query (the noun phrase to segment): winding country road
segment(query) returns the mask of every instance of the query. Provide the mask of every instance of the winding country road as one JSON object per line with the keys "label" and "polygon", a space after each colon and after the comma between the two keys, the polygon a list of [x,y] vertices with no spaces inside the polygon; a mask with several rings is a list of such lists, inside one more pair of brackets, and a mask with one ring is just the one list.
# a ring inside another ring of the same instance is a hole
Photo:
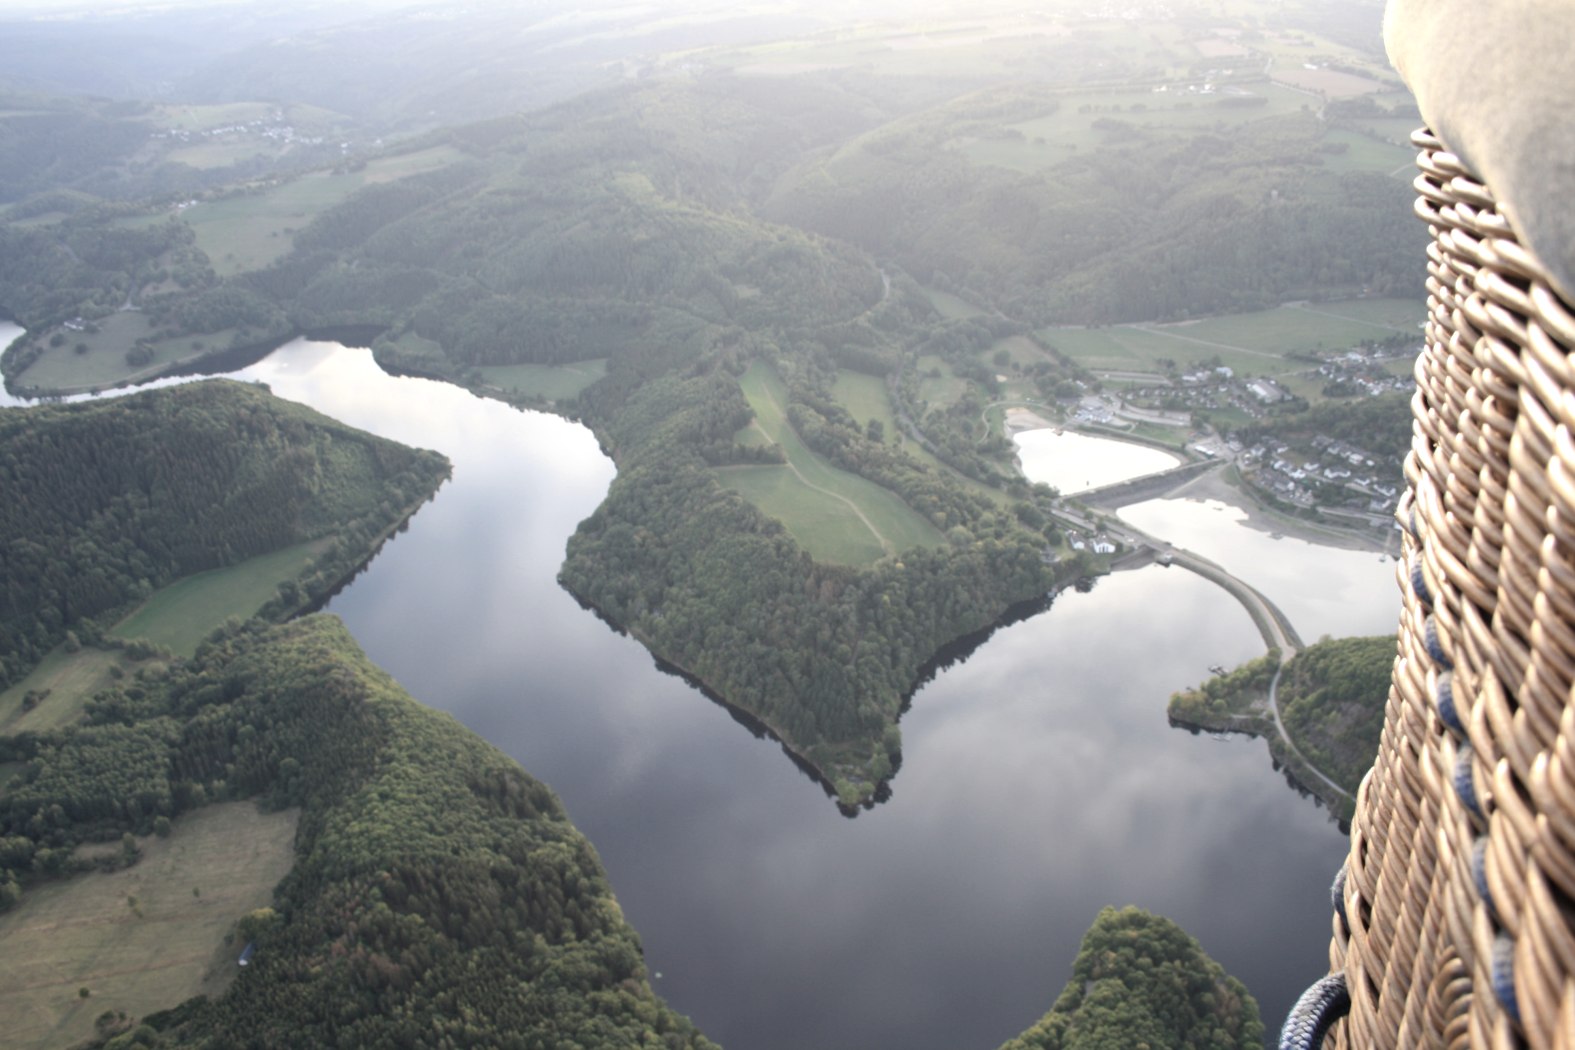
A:
{"label": "winding country road", "polygon": [[1326,775],[1309,759],[1301,752],[1288,732],[1283,722],[1277,700],[1277,690],[1285,665],[1283,656],[1281,664],[1277,667],[1269,688],[1269,706],[1275,725],[1280,737],[1290,751],[1307,771],[1311,773],[1343,798],[1350,799],[1354,796]]}

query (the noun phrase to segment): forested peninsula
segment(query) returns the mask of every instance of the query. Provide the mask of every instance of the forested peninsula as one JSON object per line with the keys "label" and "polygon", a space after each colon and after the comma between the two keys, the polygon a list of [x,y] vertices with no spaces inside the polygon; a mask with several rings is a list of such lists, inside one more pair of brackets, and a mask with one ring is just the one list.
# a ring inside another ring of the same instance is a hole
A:
{"label": "forested peninsula", "polygon": [[[1055,492],[1027,485],[1011,466],[1011,448],[976,395],[931,407],[925,377],[952,375],[988,391],[996,380],[984,354],[1040,324],[1175,318],[1276,303],[1309,287],[1392,288],[1409,272],[1402,188],[1374,175],[1350,174],[1334,196],[1309,160],[1324,129],[1304,113],[1240,123],[1229,136],[1110,146],[1036,176],[964,162],[937,142],[1057,110],[1056,94],[1014,85],[967,93],[877,90],[855,75],[771,81],[722,76],[651,81],[588,94],[549,109],[420,135],[362,164],[366,183],[303,223],[248,242],[256,264],[205,253],[185,221],[120,202],[76,203],[47,228],[0,223],[0,305],[31,331],[0,363],[20,387],[99,358],[105,325],[133,335],[124,365],[138,374],[234,348],[267,347],[295,333],[350,325],[375,334],[374,351],[385,368],[449,379],[488,395],[563,412],[588,423],[620,470],[605,502],[572,537],[560,579],[579,599],[770,729],[850,808],[871,801],[900,758],[899,712],[940,648],[1103,566],[1056,527]],[[1075,397],[1089,379],[1072,360],[1037,346],[1031,363],[1038,389]],[[851,506],[868,528],[852,547],[792,505],[810,498]],[[890,421],[854,419],[837,390],[869,381],[887,392]],[[517,376],[527,370],[575,369],[590,381],[559,397],[521,389]],[[962,290],[987,308],[965,317],[943,315],[927,287]],[[215,202],[233,215],[279,191],[260,183]]]}
{"label": "forested peninsula", "polygon": [[300,808],[293,867],[268,909],[244,917],[235,950],[252,941],[249,965],[225,996],[138,1018],[103,1018],[99,1035],[113,1039],[123,1028],[138,1046],[297,1046],[704,1047],[710,1045],[651,993],[635,933],[625,924],[591,845],[571,825],[551,792],[451,718],[418,704],[365,658],[337,618],[319,615],[274,628],[257,621],[215,635],[189,663],[98,698],[80,727],[18,743],[26,769],[0,796],[2,887],[66,868],[73,844],[142,831],[213,800],[254,798],[268,809]]}
{"label": "forested peninsula", "polygon": [[309,568],[283,584],[260,613],[278,620],[324,597],[369,557],[379,539],[406,519],[449,475],[445,458],[360,432],[307,408],[274,398],[260,387],[212,379],[92,403],[0,410],[0,640],[0,689],[14,682],[61,642],[98,642],[121,616],[174,580],[315,540]]}
{"label": "forested peninsula", "polygon": [[1073,966],[1072,977],[1051,1010],[1035,1025],[1000,1050],[1131,1050],[1136,1047],[1169,1048],[1176,1050],[1260,1050],[1265,1035],[1257,1002],[1243,984],[1203,952],[1197,941],[1173,922],[1132,907],[1103,909],[1085,936]]}
{"label": "forested peninsula", "polygon": [[[217,994],[159,1002],[156,982],[130,994],[83,972],[79,998],[93,1022],[88,1045],[107,1047],[317,1046],[706,1047],[713,1045],[653,993],[637,936],[624,920],[592,847],[572,826],[551,791],[450,717],[423,707],[368,661],[337,618],[321,614],[274,625],[263,616],[218,626],[189,658],[154,661],[77,701],[77,716],[51,729],[0,737],[0,912],[25,911],[35,890],[80,882],[86,871],[136,870],[147,843],[167,839],[191,848],[188,819],[217,805],[251,805],[290,817],[294,832],[286,874],[266,906],[235,916],[217,965],[230,976]],[[31,457],[9,466],[20,511],[0,520],[0,540],[14,550],[32,533],[80,548],[82,559],[61,561],[39,586],[69,594],[105,592],[104,609],[120,609],[122,576],[133,599],[160,579],[347,523],[321,567],[263,612],[280,618],[334,579],[334,566],[363,549],[404,500],[423,500],[448,472],[443,458],[363,435],[251,386],[211,380],[101,402],[0,412],[9,448]],[[1072,984],[1048,1016],[1011,1047],[1099,1047],[1113,1032],[1155,1029],[1189,1047],[1245,1047],[1260,1029],[1252,1000],[1172,924],[1131,911],[1102,913],[1081,952]],[[110,927],[156,921],[206,951],[197,917],[226,887],[192,885],[187,915],[147,914],[134,895]],[[60,608],[60,630],[96,636],[85,605]],[[18,621],[14,634],[44,646],[52,636]],[[49,984],[4,995],[53,994],[49,1012],[65,994]],[[204,879],[189,860],[173,875],[184,886]],[[172,895],[150,885],[138,890],[166,908]],[[8,928],[7,950],[19,950],[26,928]],[[0,653],[24,671],[29,661],[9,647]]]}
{"label": "forested peninsula", "polygon": [[[1274,652],[1171,696],[1168,709],[1172,725],[1219,732],[1239,732],[1265,736],[1277,766],[1284,766],[1300,787],[1317,795],[1337,814],[1349,816],[1358,787],[1377,755],[1396,651],[1394,635],[1319,640],[1280,666],[1280,653]],[[1275,724],[1268,691],[1279,676],[1275,699],[1283,725],[1299,756],[1288,749]],[[1317,775],[1303,767],[1303,759],[1336,784],[1344,794],[1332,794]]]}

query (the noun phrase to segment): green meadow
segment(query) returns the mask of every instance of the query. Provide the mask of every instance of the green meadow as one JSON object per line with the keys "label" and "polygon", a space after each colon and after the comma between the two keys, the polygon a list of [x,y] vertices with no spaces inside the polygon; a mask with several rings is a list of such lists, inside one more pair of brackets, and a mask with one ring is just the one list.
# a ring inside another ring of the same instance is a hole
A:
{"label": "green meadow", "polygon": [[489,385],[520,395],[539,397],[551,401],[571,399],[606,375],[607,359],[602,358],[562,365],[521,364],[494,366],[479,366],[478,370]]}
{"label": "green meadow", "polygon": [[1425,318],[1425,305],[1414,300],[1372,299],[1329,303],[1302,303],[1254,313],[1218,316],[1182,323],[1113,325],[1094,328],[1056,328],[1040,331],[1040,338],[1091,370],[1148,371],[1158,359],[1172,359],[1182,368],[1218,358],[1221,363],[1239,371],[1275,375],[1304,369],[1307,363],[1289,358],[1289,354],[1341,350],[1361,343],[1403,334],[1420,334],[1416,325]]}
{"label": "green meadow", "polygon": [[104,389],[153,377],[171,365],[215,349],[228,347],[236,334],[235,328],[194,336],[165,337],[150,342],[152,357],[146,364],[130,365],[124,355],[137,341],[154,333],[144,313],[127,309],[97,320],[98,332],[75,332],[62,327],[55,331],[65,339],[59,346],[50,346],[18,377],[18,386],[67,393]]}
{"label": "green meadow", "polygon": [[189,656],[213,629],[230,617],[249,618],[277,594],[279,583],[296,578],[328,547],[330,540],[316,540],[276,551],[227,567],[185,577],[155,592],[147,601],[113,628],[111,634],[125,639],[142,638],[167,647],[179,655]]}
{"label": "green meadow", "polygon": [[289,252],[293,246],[292,232],[304,227],[318,214],[345,200],[363,182],[359,175],[314,173],[281,185],[195,204],[181,214],[195,232],[197,243],[221,277],[264,268]]}
{"label": "green meadow", "polygon": [[845,564],[866,565],[885,555],[916,546],[941,546],[946,541],[939,531],[888,489],[832,465],[804,445],[786,418],[787,393],[779,378],[766,366],[756,361],[740,382],[757,419],[752,424],[783,449],[788,461],[785,465],[730,467],[717,471],[722,481],[755,503],[762,511],[782,521],[798,541],[817,559]]}
{"label": "green meadow", "polygon": [[[137,666],[118,651],[85,647],[72,654],[63,645],[52,651],[23,679],[0,693],[0,734],[13,735],[25,732],[45,732],[76,722],[82,717],[85,703],[95,694],[114,685],[118,674],[124,676]],[[28,710],[25,699],[29,693],[44,697]]]}
{"label": "green meadow", "polygon": [[142,859],[121,871],[85,874],[27,890],[18,906],[0,916],[0,939],[8,948],[0,957],[0,1015],[6,1019],[5,1045],[20,1050],[47,1050],[78,1045],[95,1037],[94,1020],[108,1010],[140,1017],[201,994],[217,996],[242,972],[234,962],[241,946],[226,942],[239,918],[272,902],[273,889],[293,867],[295,830],[300,811],[261,813],[253,803],[235,802],[204,807],[175,820],[170,836],[138,839]]}

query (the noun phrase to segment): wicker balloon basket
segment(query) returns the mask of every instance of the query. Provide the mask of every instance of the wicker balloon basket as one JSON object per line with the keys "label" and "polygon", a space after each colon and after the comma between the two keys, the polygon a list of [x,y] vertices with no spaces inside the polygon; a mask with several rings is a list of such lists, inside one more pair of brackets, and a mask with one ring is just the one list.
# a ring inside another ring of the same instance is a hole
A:
{"label": "wicker balloon basket", "polygon": [[1327,1045],[1358,1050],[1421,1047],[1575,1050],[1575,594],[1575,311],[1559,296],[1488,190],[1439,140],[1424,130],[1412,138],[1420,149],[1417,210],[1434,235],[1428,254],[1429,315],[1425,350],[1416,363],[1413,444],[1405,466],[1409,488],[1396,513],[1406,549],[1397,574],[1403,597],[1398,648],[1379,756],[1360,791],[1334,926],[1331,969],[1344,974],[1350,1012],[1329,1033]]}

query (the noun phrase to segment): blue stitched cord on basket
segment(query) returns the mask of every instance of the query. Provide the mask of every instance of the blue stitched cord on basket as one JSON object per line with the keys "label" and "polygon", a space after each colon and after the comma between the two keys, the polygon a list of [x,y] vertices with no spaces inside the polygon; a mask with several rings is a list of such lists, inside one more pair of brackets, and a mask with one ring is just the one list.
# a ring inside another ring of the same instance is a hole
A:
{"label": "blue stitched cord on basket", "polygon": [[1344,973],[1336,973],[1322,979],[1306,991],[1292,1009],[1282,1028],[1278,1050],[1320,1050],[1325,1036],[1334,1022],[1345,1016],[1351,1007]]}

